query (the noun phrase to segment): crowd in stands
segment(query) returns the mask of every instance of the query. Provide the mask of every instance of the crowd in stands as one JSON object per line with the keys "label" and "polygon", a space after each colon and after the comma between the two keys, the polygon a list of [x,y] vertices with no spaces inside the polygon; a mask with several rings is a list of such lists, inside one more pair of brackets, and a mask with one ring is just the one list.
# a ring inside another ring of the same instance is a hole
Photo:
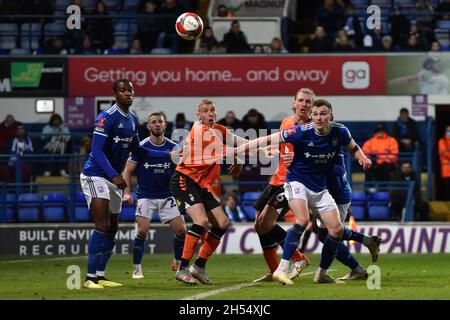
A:
{"label": "crowd in stands", "polygon": [[[19,0],[0,0],[0,12],[9,18],[0,18],[0,38],[4,37],[2,53],[14,52],[41,54],[126,54],[169,53],[249,53],[344,52],[367,51],[371,52],[414,51],[438,51],[449,50],[450,10],[450,0],[415,0],[407,1],[389,0],[383,1],[361,0],[328,0],[318,1],[306,0],[312,8],[311,13],[314,17],[309,23],[315,30],[311,34],[294,28],[288,29],[289,39],[275,37],[270,44],[254,44],[250,46],[246,35],[232,11],[220,2],[214,12],[216,16],[230,19],[230,28],[221,39],[217,39],[204,18],[205,30],[202,36],[194,43],[180,39],[175,32],[173,22],[178,15],[186,11],[198,11],[199,2],[187,0],[44,0],[23,1]],[[66,14],[64,9],[71,4],[79,5],[83,17],[81,30],[66,30],[65,25]],[[382,17],[380,26],[372,30],[366,26],[367,14],[364,10],[371,4],[380,4]],[[18,15],[58,15],[64,19],[50,18],[11,18]],[[299,44],[291,40],[295,32],[304,34]],[[289,46],[285,47],[282,40],[288,40]],[[117,19],[118,15],[125,18],[128,14],[129,19]],[[444,38],[437,35],[443,32]],[[32,43],[31,49],[28,40]]]}

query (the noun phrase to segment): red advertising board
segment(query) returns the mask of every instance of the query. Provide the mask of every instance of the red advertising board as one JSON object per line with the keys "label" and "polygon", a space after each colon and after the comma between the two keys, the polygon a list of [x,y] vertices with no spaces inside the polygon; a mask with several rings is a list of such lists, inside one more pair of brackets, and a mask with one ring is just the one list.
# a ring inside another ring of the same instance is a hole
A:
{"label": "red advertising board", "polygon": [[310,87],[321,95],[385,95],[385,57],[381,56],[179,56],[157,57],[69,57],[69,96],[108,96],[112,94],[112,83],[119,78],[128,78],[133,82],[137,96],[276,96],[291,95],[301,87]]}

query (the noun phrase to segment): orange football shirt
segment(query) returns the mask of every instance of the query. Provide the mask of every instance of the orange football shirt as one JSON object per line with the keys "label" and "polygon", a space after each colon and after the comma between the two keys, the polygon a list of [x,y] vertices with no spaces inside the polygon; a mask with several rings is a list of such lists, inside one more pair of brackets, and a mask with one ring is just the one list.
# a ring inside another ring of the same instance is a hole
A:
{"label": "orange football shirt", "polygon": [[213,183],[217,176],[215,168],[217,163],[220,163],[222,159],[225,146],[224,144],[227,134],[229,134],[228,129],[218,123],[211,127],[204,125],[199,122],[195,122],[188,136],[185,141],[183,149],[183,156],[182,161],[176,166],[176,171],[180,172],[194,180],[201,188],[205,189]]}

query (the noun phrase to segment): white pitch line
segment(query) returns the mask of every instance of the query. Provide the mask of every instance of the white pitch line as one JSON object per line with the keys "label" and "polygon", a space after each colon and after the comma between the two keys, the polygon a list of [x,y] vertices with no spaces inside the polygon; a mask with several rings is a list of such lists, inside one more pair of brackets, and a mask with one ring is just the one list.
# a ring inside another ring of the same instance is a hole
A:
{"label": "white pitch line", "polygon": [[49,258],[42,258],[33,260],[33,259],[12,260],[6,261],[1,261],[0,259],[0,263],[20,263],[31,262],[46,261],[50,261],[67,260],[81,258],[86,258],[86,256],[75,256],[73,257],[67,257]]}
{"label": "white pitch line", "polygon": [[[252,283],[242,283],[228,287],[223,288],[209,291],[195,295],[186,297],[181,299],[182,300],[197,300],[221,293],[233,290],[237,290],[245,287],[249,287],[254,286],[260,284],[260,282],[256,283],[250,282]],[[305,276],[312,275],[316,272],[305,272],[307,273],[302,273],[298,276],[300,277]],[[333,271],[336,269],[331,269],[328,271]]]}

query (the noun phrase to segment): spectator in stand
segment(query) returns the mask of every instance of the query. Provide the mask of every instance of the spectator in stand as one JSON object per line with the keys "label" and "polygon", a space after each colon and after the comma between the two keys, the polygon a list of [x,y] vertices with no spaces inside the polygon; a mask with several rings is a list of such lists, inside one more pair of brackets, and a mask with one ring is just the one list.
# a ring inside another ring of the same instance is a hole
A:
{"label": "spectator in stand", "polygon": [[434,37],[434,9],[431,3],[427,0],[417,0],[412,10],[412,14],[416,16],[416,23],[418,28],[423,34],[428,43],[431,42]]}
{"label": "spectator in stand", "polygon": [[[31,154],[34,152],[32,142],[25,129],[23,126],[18,126],[16,129],[16,135],[12,142],[10,153],[12,153],[8,164],[10,168],[11,175],[10,182],[14,181],[17,162],[17,157],[22,155]],[[33,171],[33,167],[31,163],[27,162],[22,162],[21,168],[22,182],[31,182],[31,179]]]}
{"label": "spectator in stand", "polygon": [[391,34],[394,43],[394,47],[400,48],[402,46],[407,42],[407,35],[409,31],[410,27],[410,23],[408,19],[405,15],[401,13],[401,8],[397,3],[393,9],[393,14],[389,15],[388,21],[391,27]]}
{"label": "spectator in stand", "polygon": [[177,34],[174,27],[174,22],[179,15],[183,13],[183,9],[179,5],[176,0],[164,0],[157,12],[158,15],[163,15],[167,17],[158,20],[158,24],[160,27],[161,31],[158,35],[156,47],[159,48],[170,48],[172,53],[178,53],[180,50],[180,38]]}
{"label": "spectator in stand", "polygon": [[250,53],[251,49],[248,43],[245,35],[240,29],[240,24],[238,20],[233,20],[231,24],[231,28],[224,36],[223,40],[227,48],[227,53]]}
{"label": "spectator in stand", "polygon": [[406,51],[413,51],[411,52],[420,51],[425,51],[425,48],[420,44],[419,39],[416,35],[410,35],[408,41],[408,43],[404,49]]}
{"label": "spectator in stand", "polygon": [[79,48],[76,52],[76,54],[88,55],[92,55],[99,54],[101,53],[99,49],[95,49],[93,48],[91,39],[89,35],[85,35],[83,40],[82,47]]}
{"label": "spectator in stand", "polygon": [[450,0],[442,0],[442,2],[437,6],[436,11],[438,13],[440,13],[437,18],[440,20],[450,20]]}
{"label": "spectator in stand", "polygon": [[346,18],[346,23],[343,29],[347,32],[347,35],[354,48],[358,50],[362,49],[363,45],[363,34],[360,21],[358,15],[356,14],[355,7],[350,3],[347,7],[345,16]]}
{"label": "spectator in stand", "polygon": [[94,10],[91,14],[94,16],[103,16],[99,18],[94,17],[90,19],[88,28],[87,32],[89,36],[90,35],[94,48],[99,49],[103,52],[105,50],[112,47],[114,43],[114,31],[112,22],[112,18],[103,18],[109,15],[106,4],[101,0],[97,0],[96,6]]}
{"label": "spectator in stand", "polygon": [[17,127],[22,125],[22,123],[15,120],[14,116],[9,114],[5,117],[4,121],[0,123],[0,154],[5,154],[9,153],[9,147],[12,140],[15,137],[16,133],[16,129]]}
{"label": "spectator in stand", "polygon": [[156,14],[157,8],[157,0],[147,0],[138,6],[138,17],[137,21],[138,31],[138,38],[142,40],[142,47],[145,51],[149,51],[156,47],[157,37],[160,31],[160,27],[159,25],[160,19],[158,19]]}
{"label": "spectator in stand", "polygon": [[308,42],[309,52],[327,52],[331,50],[332,46],[331,47],[331,43],[329,40],[326,36],[324,29],[322,26],[317,26],[315,30],[315,33],[313,38]]}
{"label": "spectator in stand", "polygon": [[450,125],[448,125],[443,136],[439,139],[438,144],[438,152],[440,160],[440,170],[442,182],[443,190],[442,196],[443,196],[442,200],[446,201],[450,201]]}
{"label": "spectator in stand", "polygon": [[257,54],[261,54],[265,53],[264,47],[261,45],[255,45],[253,48],[253,53]]}
{"label": "spectator in stand", "polygon": [[224,199],[224,210],[231,222],[243,222],[248,221],[248,219],[241,207],[238,204],[237,195],[233,192],[229,192],[225,194]]}
{"label": "spectator in stand", "polygon": [[[428,221],[428,203],[421,200],[420,184],[417,183],[417,174],[413,171],[412,166],[410,162],[405,162],[401,164],[400,169],[395,172],[392,177],[392,181],[398,181],[403,182],[412,181],[416,182],[414,186],[413,194],[414,200],[414,212],[416,213],[415,220],[422,221]],[[394,190],[390,191],[390,196],[391,202],[390,206],[393,218],[396,220],[400,220],[402,216],[402,212],[405,207],[408,193],[407,189],[403,189],[399,190]]]}
{"label": "spectator in stand", "polygon": [[235,130],[239,128],[241,128],[241,121],[237,119],[235,114],[234,111],[228,111],[225,116],[225,117],[219,120],[218,123],[224,126],[229,129]]}
{"label": "spectator in stand", "polygon": [[333,0],[324,0],[323,5],[319,8],[319,12],[317,18],[317,25],[323,27],[326,35],[328,37],[329,41],[333,41],[333,37],[337,31],[343,28],[346,22],[345,15],[345,11],[343,7],[342,7]]}
{"label": "spectator in stand", "polygon": [[375,28],[374,30],[370,30],[368,34],[365,35],[363,41],[364,45],[364,49],[368,51],[382,51],[383,49],[382,39],[384,35],[381,29],[379,28]]}
{"label": "spectator in stand", "polygon": [[215,16],[220,17],[225,17],[230,18],[234,17],[234,13],[230,10],[223,4],[221,4],[217,6],[216,12]]}
{"label": "spectator in stand", "polygon": [[[267,133],[268,128],[267,124],[263,115],[255,109],[250,109],[246,115],[244,117],[241,124],[244,131],[249,130],[247,129],[252,129],[256,130],[256,134],[259,138],[260,134],[262,135],[266,135]],[[264,132],[260,132],[260,130],[267,130]]]}
{"label": "spectator in stand", "polygon": [[65,48],[63,40],[61,36],[53,36],[47,44],[44,50],[44,54],[59,55],[64,55],[68,54],[68,50]]}
{"label": "spectator in stand", "polygon": [[333,51],[340,52],[348,52],[355,51],[355,48],[351,45],[347,35],[345,31],[344,30],[340,30],[338,33],[338,37],[336,41],[336,43],[333,49]]}
{"label": "spectator in stand", "polygon": [[382,39],[382,51],[386,52],[390,52],[394,50],[393,44],[393,40],[391,36],[387,35],[384,35]]}
{"label": "spectator in stand", "polygon": [[[61,115],[55,113],[51,116],[48,124],[43,128],[42,133],[43,134],[41,138],[45,144],[44,147],[44,152],[53,155],[60,155],[69,153],[70,149],[69,141],[71,140],[69,128],[64,125]],[[67,161],[65,161],[60,157],[55,157],[54,159],[45,163],[45,170],[44,175],[46,176],[59,174],[62,176],[67,176],[66,168],[67,166]]]}
{"label": "spectator in stand", "polygon": [[386,127],[383,123],[378,123],[374,131],[374,136],[364,143],[362,149],[367,156],[371,155],[376,157],[375,158],[374,164],[370,170],[366,172],[366,181],[388,181],[391,179],[391,175],[395,170],[397,166],[398,154],[398,144],[395,138],[388,135]]}
{"label": "spectator in stand", "polygon": [[401,107],[399,116],[393,125],[392,136],[397,140],[399,147],[399,152],[411,152],[417,149],[418,141],[418,131],[416,122],[414,119],[410,118],[408,109]]}
{"label": "spectator in stand", "polygon": [[433,41],[431,45],[430,50],[432,52],[439,52],[441,51],[441,47],[439,42],[437,41]]}
{"label": "spectator in stand", "polygon": [[207,26],[204,30],[203,33],[200,38],[196,40],[194,52],[197,53],[211,53],[214,47],[218,45],[218,42],[213,33],[213,31],[211,27]]}
{"label": "spectator in stand", "polygon": [[175,118],[174,125],[175,129],[183,129],[190,130],[192,126],[192,123],[186,120],[186,118],[185,113],[177,113]]}
{"label": "spectator in stand", "polygon": [[140,39],[136,38],[134,39],[133,40],[132,45],[129,51],[130,54],[134,54],[138,55],[139,54],[143,54],[142,48],[141,47],[141,43]]}
{"label": "spectator in stand", "polygon": [[269,48],[268,53],[273,53],[271,54],[278,53],[285,54],[289,53],[287,49],[285,48],[284,47],[281,39],[277,37],[274,37],[271,42],[271,44]]}

